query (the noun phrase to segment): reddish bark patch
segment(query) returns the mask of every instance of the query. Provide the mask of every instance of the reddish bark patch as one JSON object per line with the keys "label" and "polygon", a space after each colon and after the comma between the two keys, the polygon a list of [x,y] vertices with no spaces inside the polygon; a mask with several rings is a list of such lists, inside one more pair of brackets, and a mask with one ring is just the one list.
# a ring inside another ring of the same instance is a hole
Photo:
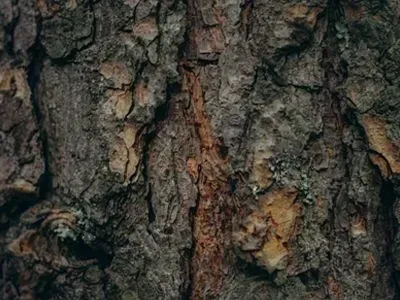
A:
{"label": "reddish bark patch", "polygon": [[199,77],[193,73],[185,71],[184,76],[184,90],[190,95],[192,113],[197,129],[200,147],[200,152],[198,157],[190,159],[187,163],[187,167],[188,171],[194,178],[198,178],[199,199],[196,212],[194,218],[194,237],[195,243],[194,256],[192,260],[192,299],[214,298],[218,295],[223,285],[224,270],[225,243],[226,239],[225,230],[229,222],[229,216],[225,207],[225,202],[229,189],[227,174],[228,161],[220,156],[219,152],[220,144],[218,140],[213,138],[211,125],[204,110],[204,99]]}
{"label": "reddish bark patch", "polygon": [[327,284],[327,293],[330,297],[330,299],[335,300],[339,300],[343,299],[341,286],[339,284],[333,277],[328,277]]}

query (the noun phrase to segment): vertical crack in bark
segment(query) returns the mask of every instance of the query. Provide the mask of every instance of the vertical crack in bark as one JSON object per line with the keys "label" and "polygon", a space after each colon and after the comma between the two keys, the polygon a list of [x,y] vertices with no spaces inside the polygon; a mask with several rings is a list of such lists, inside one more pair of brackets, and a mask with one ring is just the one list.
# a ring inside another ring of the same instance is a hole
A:
{"label": "vertical crack in bark", "polygon": [[[198,207],[198,205],[200,201],[200,194],[201,193],[197,192],[195,201],[196,205],[190,209],[189,213],[191,228],[192,235],[193,237],[192,246],[190,250],[188,252],[189,259],[188,266],[188,272],[187,276],[189,281],[188,286],[184,294],[183,295],[183,300],[187,300],[191,299],[191,297],[194,285],[193,282],[194,275],[193,270],[193,264],[192,262],[195,255],[195,243],[194,238],[195,238],[194,234],[196,222],[195,224],[195,218]],[[197,187],[198,185],[198,179],[195,183]]]}
{"label": "vertical crack in bark", "polygon": [[248,39],[250,30],[251,28],[251,24],[252,12],[254,5],[254,0],[246,0],[241,6],[241,30],[243,30],[245,37],[246,41]]}
{"label": "vertical crack in bark", "polygon": [[31,49],[31,60],[27,70],[27,79],[31,92],[31,101],[39,132],[39,136],[42,148],[42,155],[44,163],[44,172],[39,180],[39,195],[40,199],[44,199],[48,197],[52,189],[52,182],[49,161],[50,152],[49,151],[47,135],[46,131],[44,127],[42,114],[37,93],[37,89],[39,84],[41,71],[45,54],[40,41],[40,35],[42,22],[40,14],[37,17],[37,30],[35,42]]}
{"label": "vertical crack in bark", "polygon": [[[160,124],[168,118],[170,113],[170,103],[174,95],[178,93],[178,83],[172,83],[167,85],[166,92],[166,98],[164,103],[156,108],[155,114],[154,116],[153,125],[148,125],[139,130],[142,132],[143,150],[142,149],[143,157],[143,172],[144,180],[147,184],[147,191],[146,200],[148,208],[148,220],[149,224],[153,223],[156,217],[152,202],[152,193],[149,174],[150,146],[156,135],[159,129]],[[146,65],[142,64],[139,70],[138,76],[136,82],[141,81],[140,76],[142,73],[145,66]],[[129,110],[132,111],[134,104]]]}
{"label": "vertical crack in bark", "polygon": [[392,273],[393,283],[395,290],[395,295],[394,299],[399,299],[399,286],[398,282],[399,272],[395,270],[395,265],[393,254],[394,249],[395,241],[395,235],[399,228],[395,216],[395,212],[393,211],[396,199],[396,194],[394,188],[393,183],[382,178],[383,181],[380,192],[381,204],[380,204],[384,218],[387,222],[387,230],[383,237],[388,239],[387,244],[392,246],[387,248],[387,252],[385,256],[389,262],[390,266],[392,266]]}
{"label": "vertical crack in bark", "polygon": [[[399,229],[398,220],[396,223],[396,218],[399,218],[400,216],[396,216],[396,193],[393,182],[389,179],[382,172],[379,165],[375,165],[378,176],[380,176],[381,183],[379,196],[380,198],[378,217],[374,222],[373,227],[378,228],[383,225],[378,223],[383,221],[385,229],[383,233],[374,239],[377,240],[385,240],[387,246],[383,255],[383,262],[387,265],[391,266],[391,274],[393,282],[392,282],[394,289],[394,299],[398,299],[400,294],[399,279],[399,273],[396,269],[394,254],[396,242],[396,233]],[[357,121],[357,117],[354,112],[350,112],[350,116],[346,117],[357,130],[363,138],[364,145],[367,145],[366,149],[368,149],[368,138],[365,129],[361,123]],[[389,165],[389,164],[382,154],[369,149],[371,163],[375,164],[371,159],[371,154],[378,155]]]}
{"label": "vertical crack in bark", "polygon": [[[326,141],[330,148],[335,149],[340,148],[337,155],[340,155],[345,160],[346,153],[342,138],[343,134],[343,119],[340,110],[340,100],[336,94],[335,89],[345,78],[347,74],[343,73],[340,67],[340,60],[339,47],[335,30],[335,23],[344,18],[342,6],[339,0],[329,0],[327,8],[327,31],[325,35],[322,48],[323,54],[323,59],[322,64],[324,71],[324,88],[327,92],[330,103],[325,106],[323,115],[324,131],[326,136],[332,136]],[[343,192],[349,179],[349,170],[344,161],[345,174],[343,175],[348,179],[343,179],[340,186],[332,198],[332,206],[328,216],[330,226],[329,233],[329,275],[327,285],[328,294],[335,299],[343,299],[342,288],[338,282],[341,278],[337,278],[335,260],[336,260],[334,248],[337,240],[338,212],[339,207],[337,203]]]}
{"label": "vertical crack in bark", "polygon": [[149,146],[155,135],[155,131],[150,133],[146,134],[144,139],[143,140],[143,173],[144,181],[146,184],[147,191],[146,192],[146,199],[148,210],[148,223],[150,224],[154,222],[155,220],[155,214],[154,209],[152,203],[152,195],[151,186],[149,182],[148,170],[149,166]]}
{"label": "vertical crack in bark", "polygon": [[[336,117],[339,124],[349,124],[356,127],[360,134],[364,139],[364,143],[368,150],[368,139],[363,124],[357,121],[358,117],[352,111],[350,116],[343,115],[341,111],[341,98],[335,90],[335,88],[348,78],[347,69],[341,65],[343,60],[340,54],[338,40],[336,36],[335,27],[337,22],[342,22],[346,18],[342,4],[340,0],[329,0],[327,9],[328,25],[328,30],[325,37],[324,61],[325,77],[325,86],[333,100],[332,105],[332,112]],[[393,207],[396,197],[392,182],[388,181],[384,174],[381,175],[382,184],[380,194],[379,214],[381,214],[384,221],[384,226],[387,230],[385,237],[379,237],[382,239],[387,238],[386,245],[393,245],[394,237],[397,227],[394,221]],[[340,190],[333,200],[331,213],[329,219],[331,223],[330,249],[331,255],[335,241],[340,233],[337,229],[340,224],[338,224],[337,215],[339,208],[336,203],[341,192]],[[341,127],[337,132],[342,141],[342,152],[344,159],[344,165],[346,173],[342,188],[345,188],[350,179],[350,174],[351,170],[348,164],[348,155],[346,146],[343,141],[343,131]],[[396,272],[394,268],[393,258],[393,254],[389,248],[385,258],[385,265],[389,260],[389,265],[393,267],[392,276],[395,287],[395,294],[394,298],[398,298],[399,292],[399,288],[396,282]],[[330,259],[331,264],[330,269],[331,274],[335,275],[334,262],[337,262],[337,258],[331,256]],[[340,290],[342,289],[334,282],[332,284],[339,287],[338,292],[339,297],[343,297]],[[379,220],[374,220],[377,224]],[[375,227],[378,227],[375,223]]]}

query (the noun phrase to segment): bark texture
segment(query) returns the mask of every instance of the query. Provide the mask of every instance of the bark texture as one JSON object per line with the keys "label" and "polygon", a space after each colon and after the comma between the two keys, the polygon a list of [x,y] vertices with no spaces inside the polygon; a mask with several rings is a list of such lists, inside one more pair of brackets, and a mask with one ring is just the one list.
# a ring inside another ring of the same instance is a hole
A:
{"label": "bark texture", "polygon": [[400,76],[400,2],[396,0],[285,0],[0,0],[0,299],[318,299],[399,299],[400,269]]}

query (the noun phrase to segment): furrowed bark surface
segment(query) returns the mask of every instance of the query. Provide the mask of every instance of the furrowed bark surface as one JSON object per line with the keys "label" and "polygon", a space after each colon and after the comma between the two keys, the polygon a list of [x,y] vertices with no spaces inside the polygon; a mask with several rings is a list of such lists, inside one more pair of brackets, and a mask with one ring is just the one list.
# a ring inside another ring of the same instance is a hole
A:
{"label": "furrowed bark surface", "polygon": [[400,86],[400,2],[393,0],[340,1],[200,0],[67,0],[2,0],[0,4],[0,299],[398,299],[400,260],[400,177]]}

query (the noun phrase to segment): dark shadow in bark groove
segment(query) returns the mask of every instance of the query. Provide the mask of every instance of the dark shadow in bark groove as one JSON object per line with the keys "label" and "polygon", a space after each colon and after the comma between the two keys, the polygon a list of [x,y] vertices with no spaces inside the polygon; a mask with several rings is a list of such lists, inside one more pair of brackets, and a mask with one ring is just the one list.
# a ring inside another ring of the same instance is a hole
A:
{"label": "dark shadow in bark groove", "polygon": [[101,269],[103,270],[110,266],[111,262],[113,258],[113,254],[109,254],[106,250],[98,246],[94,248],[89,246],[83,241],[80,238],[75,241],[67,240],[65,242],[67,248],[70,252],[69,254],[78,260],[83,261],[89,261],[94,259]]}
{"label": "dark shadow in bark groove", "polygon": [[[328,18],[329,22],[340,20],[344,15],[344,11],[340,0],[328,0]],[[333,26],[329,28],[332,30],[335,30],[335,27]]]}
{"label": "dark shadow in bark groove", "polygon": [[59,290],[54,287],[54,283],[56,279],[51,275],[45,275],[40,281],[40,286],[36,288],[38,291],[36,295],[38,298],[36,299],[43,299],[43,300],[47,299],[51,299],[54,294],[60,294],[60,292],[62,296],[62,291]]}
{"label": "dark shadow in bark groove", "polygon": [[[178,83],[168,84],[166,91],[166,101],[155,109],[154,118],[152,125],[148,128],[143,130],[149,131],[144,133],[143,142],[143,161],[144,167],[143,171],[144,181],[149,183],[148,171],[150,151],[150,146],[152,142],[156,136],[160,128],[159,128],[163,121],[164,121],[168,118],[170,109],[170,102],[173,95],[177,94],[181,86]],[[152,185],[148,184],[148,190],[146,198],[148,206],[148,217],[149,225],[155,221],[155,214],[153,206],[151,201],[152,197],[152,191],[151,186]]]}
{"label": "dark shadow in bark groove", "polygon": [[45,167],[44,172],[39,179],[38,186],[39,184],[39,199],[44,199],[48,197],[52,189],[52,182],[51,173],[49,167],[49,159],[50,151],[48,145],[47,133],[46,132],[43,123],[43,117],[40,109],[40,105],[37,96],[37,90],[40,80],[40,76],[45,56],[45,52],[40,41],[41,19],[37,18],[37,30],[35,43],[30,50],[31,52],[31,61],[27,71],[27,79],[31,92],[31,101],[38,128],[39,128],[39,137],[42,147],[42,155]]}
{"label": "dark shadow in bark groove", "polygon": [[[335,29],[335,24],[345,19],[343,7],[340,0],[328,0],[328,31],[325,40],[327,45],[334,45],[337,47],[326,47],[323,54],[324,58],[325,80],[324,84],[333,100],[332,108],[338,119],[339,123],[348,125],[352,127],[357,131],[365,146],[365,151],[370,152],[368,144],[368,139],[363,126],[359,123],[357,113],[343,101],[347,101],[351,102],[350,99],[344,99],[342,95],[335,90],[335,88],[345,82],[348,77],[348,63],[340,57],[337,46],[337,41]],[[374,227],[384,226],[385,230],[382,236],[375,237],[380,240],[378,244],[385,238],[387,247],[385,259],[379,262],[380,265],[388,265],[392,266],[392,278],[395,289],[395,294],[393,299],[400,299],[398,281],[395,280],[399,275],[394,268],[393,257],[390,245],[393,244],[395,234],[398,229],[393,213],[393,207],[396,197],[392,182],[384,179],[381,175],[377,175],[381,177],[382,182],[380,196],[381,201],[378,208],[378,217],[375,221]],[[337,212],[336,201],[335,197],[332,210],[329,218],[331,222],[332,239],[336,236],[335,227],[335,220]],[[350,149],[343,143],[343,157],[347,163],[352,154],[348,153]],[[350,172],[348,164],[345,164],[346,170],[346,177],[349,178]],[[328,253],[330,262],[335,258]],[[380,174],[379,168],[375,166],[377,174]],[[362,207],[358,209],[364,210]]]}
{"label": "dark shadow in bark groove", "polygon": [[297,275],[303,284],[308,287],[312,287],[314,285],[318,286],[321,282],[321,280],[320,273],[318,269],[310,269],[309,271],[301,273]]}
{"label": "dark shadow in bark groove", "polygon": [[[393,210],[396,199],[396,195],[394,189],[393,183],[391,181],[383,180],[380,193],[380,197],[381,201],[379,209],[380,213],[383,217],[386,224],[386,230],[380,238],[384,238],[388,239],[387,244],[391,246],[394,245],[395,237],[397,231],[399,230],[397,222],[396,222]],[[395,294],[393,299],[400,299],[400,288],[399,286],[400,272],[396,271],[394,267],[393,251],[392,247],[388,247],[386,256],[387,262],[392,268],[392,273],[393,283],[395,290]]]}
{"label": "dark shadow in bark groove", "polygon": [[[193,239],[192,243],[192,247],[189,250],[187,254],[188,255],[189,267],[189,281],[188,288],[184,292],[182,296],[182,300],[187,300],[191,299],[192,292],[193,286],[193,279],[194,273],[193,275],[192,265],[191,261],[195,255],[195,242]],[[193,234],[195,227],[195,221],[194,223],[196,213],[200,199],[200,194],[198,191],[196,199],[196,206],[189,209],[189,215],[192,233]]]}
{"label": "dark shadow in bark groove", "polygon": [[387,232],[392,242],[394,235],[398,227],[395,221],[394,223],[393,206],[396,198],[394,189],[393,184],[392,182],[385,180],[384,179],[381,189],[380,194],[382,209],[382,213],[384,214],[388,224],[388,232]]}
{"label": "dark shadow in bark groove", "polygon": [[254,263],[250,263],[246,261],[239,257],[237,257],[236,265],[238,269],[242,273],[246,274],[246,277],[252,278],[256,278],[261,281],[266,281],[264,282],[269,283],[273,282],[273,280],[275,273],[270,274],[270,273],[263,268]]}
{"label": "dark shadow in bark groove", "polygon": [[4,27],[4,32],[9,34],[5,34],[4,41],[4,49],[7,51],[5,51],[8,55],[13,56],[15,55],[14,50],[14,31],[16,27],[18,24],[18,18],[13,18],[12,22],[8,24],[8,25]]}
{"label": "dark shadow in bark groove", "polygon": [[36,194],[17,193],[10,195],[10,200],[4,205],[1,208],[3,212],[7,212],[6,214],[8,217],[7,223],[0,223],[0,230],[7,229],[13,225],[17,225],[19,221],[19,217],[28,209],[37,203],[38,199]]}

